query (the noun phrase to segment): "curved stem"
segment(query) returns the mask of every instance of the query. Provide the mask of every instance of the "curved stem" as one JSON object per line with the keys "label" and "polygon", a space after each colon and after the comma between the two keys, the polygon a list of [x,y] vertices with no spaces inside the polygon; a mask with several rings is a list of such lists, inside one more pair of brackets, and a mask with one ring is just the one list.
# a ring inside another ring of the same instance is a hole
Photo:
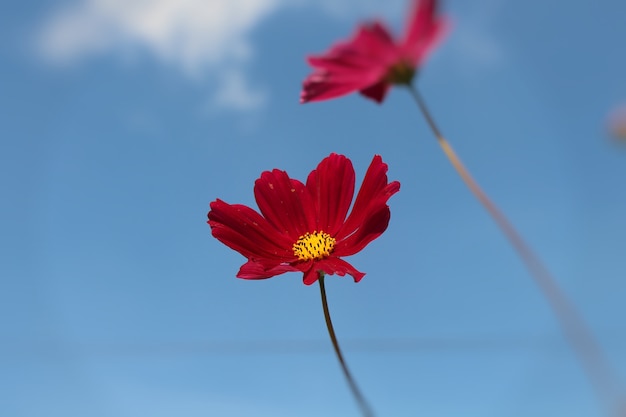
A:
{"label": "curved stem", "polygon": [[[480,201],[507,238],[522,259],[530,274],[545,296],[560,324],[567,338],[573,347],[592,384],[601,398],[607,399],[609,393],[614,394],[618,386],[617,379],[598,345],[574,305],[561,290],[551,274],[509,221],[492,201],[488,197],[471,175],[453,149],[440,132],[423,99],[415,87],[410,85],[409,90],[419,107],[443,151],[453,166],[476,198]],[[626,417],[623,410],[616,414],[621,417]]]}
{"label": "curved stem", "polygon": [[324,273],[319,271],[319,280],[321,297],[325,320],[329,334],[332,343],[337,357],[342,369],[343,373],[355,399],[357,402],[361,410],[364,417],[374,417],[374,414],[359,389],[351,374],[343,357],[341,350],[339,346],[329,312],[324,281]]}

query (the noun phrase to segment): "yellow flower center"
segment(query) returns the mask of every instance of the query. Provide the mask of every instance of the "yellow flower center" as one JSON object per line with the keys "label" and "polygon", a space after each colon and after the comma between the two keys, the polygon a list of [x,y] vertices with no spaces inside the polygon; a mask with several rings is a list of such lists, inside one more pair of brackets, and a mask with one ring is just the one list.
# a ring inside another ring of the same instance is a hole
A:
{"label": "yellow flower center", "polygon": [[336,240],[327,233],[314,231],[313,233],[307,233],[300,237],[292,246],[294,254],[300,261],[319,260],[328,257],[333,250]]}

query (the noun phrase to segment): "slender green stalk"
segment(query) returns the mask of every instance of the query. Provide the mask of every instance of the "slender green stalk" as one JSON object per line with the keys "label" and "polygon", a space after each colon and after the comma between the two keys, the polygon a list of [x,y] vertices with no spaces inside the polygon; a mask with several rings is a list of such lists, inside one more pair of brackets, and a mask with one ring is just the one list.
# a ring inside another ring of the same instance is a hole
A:
{"label": "slender green stalk", "polygon": [[320,271],[318,282],[319,280],[322,304],[325,320],[330,338],[345,378],[355,399],[359,406],[364,417],[374,417],[374,413],[363,396],[349,370],[341,352],[331,319],[327,301],[324,280],[324,273]]}
{"label": "slender green stalk", "polygon": [[[614,396],[618,391],[618,380],[603,353],[583,319],[573,304],[562,291],[551,274],[509,221],[490,199],[473,178],[451,146],[442,135],[421,96],[413,85],[409,85],[408,89],[417,103],[429,126],[448,159],[476,198],[480,201],[507,238],[522,260],[536,283],[545,296],[580,361],[592,384],[601,398],[611,405]],[[615,415],[621,417],[626,417],[626,410],[620,410]],[[610,405],[611,410],[616,409]]]}

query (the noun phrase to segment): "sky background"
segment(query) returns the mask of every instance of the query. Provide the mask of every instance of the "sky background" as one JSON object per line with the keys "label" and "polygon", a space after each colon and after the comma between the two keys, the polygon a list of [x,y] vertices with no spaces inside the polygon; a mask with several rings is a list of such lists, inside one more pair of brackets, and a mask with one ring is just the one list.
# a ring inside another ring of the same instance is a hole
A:
{"label": "sky background", "polygon": [[[262,171],[279,167],[302,181],[329,152],[345,153],[353,162],[359,183],[374,154],[381,154],[402,190],[389,200],[392,216],[388,231],[349,261],[367,276],[357,285],[350,278],[328,277],[327,288],[331,312],[347,361],[367,398],[380,417],[594,417],[607,415],[545,301],[511,247],[448,163],[408,94],[396,88],[381,106],[355,95],[327,102],[299,105],[300,82],[310,72],[303,58],[351,35],[358,21],[381,16],[399,34],[409,1],[317,0],[32,0],[0,4],[0,415],[10,417],[228,417],[359,416],[328,340],[317,286],[303,286],[301,274],[293,273],[258,282],[234,278],[244,258],[212,238],[206,220],[209,203],[217,198],[254,207],[253,184]],[[441,11],[453,20],[453,30],[421,69],[417,83],[442,130],[476,178],[542,258],[589,323],[620,379],[626,382],[626,255],[626,148],[606,134],[609,114],[626,102],[625,3],[620,0],[476,0],[443,2]]]}

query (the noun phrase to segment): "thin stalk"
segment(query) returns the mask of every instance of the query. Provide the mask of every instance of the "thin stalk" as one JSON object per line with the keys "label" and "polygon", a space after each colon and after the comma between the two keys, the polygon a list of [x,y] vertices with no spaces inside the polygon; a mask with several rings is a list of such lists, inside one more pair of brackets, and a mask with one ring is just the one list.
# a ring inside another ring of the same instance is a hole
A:
{"label": "thin stalk", "polygon": [[338,342],[331,319],[327,301],[324,280],[324,273],[320,272],[318,282],[319,280],[322,304],[325,320],[330,338],[345,378],[360,409],[364,417],[374,417],[374,414],[358,387],[348,368],[341,351]]}
{"label": "thin stalk", "polygon": [[[618,386],[618,379],[612,370],[600,347],[596,342],[590,330],[573,304],[562,291],[549,271],[504,215],[481,188],[464,165],[452,147],[442,135],[419,92],[413,85],[409,85],[408,89],[415,100],[442,149],[451,163],[475,197],[480,201],[504,234],[521,258],[536,283],[542,291],[559,322],[566,337],[573,347],[589,379],[600,397],[610,403],[609,397],[614,395]],[[626,417],[625,411],[618,411],[616,415],[620,417]]]}

